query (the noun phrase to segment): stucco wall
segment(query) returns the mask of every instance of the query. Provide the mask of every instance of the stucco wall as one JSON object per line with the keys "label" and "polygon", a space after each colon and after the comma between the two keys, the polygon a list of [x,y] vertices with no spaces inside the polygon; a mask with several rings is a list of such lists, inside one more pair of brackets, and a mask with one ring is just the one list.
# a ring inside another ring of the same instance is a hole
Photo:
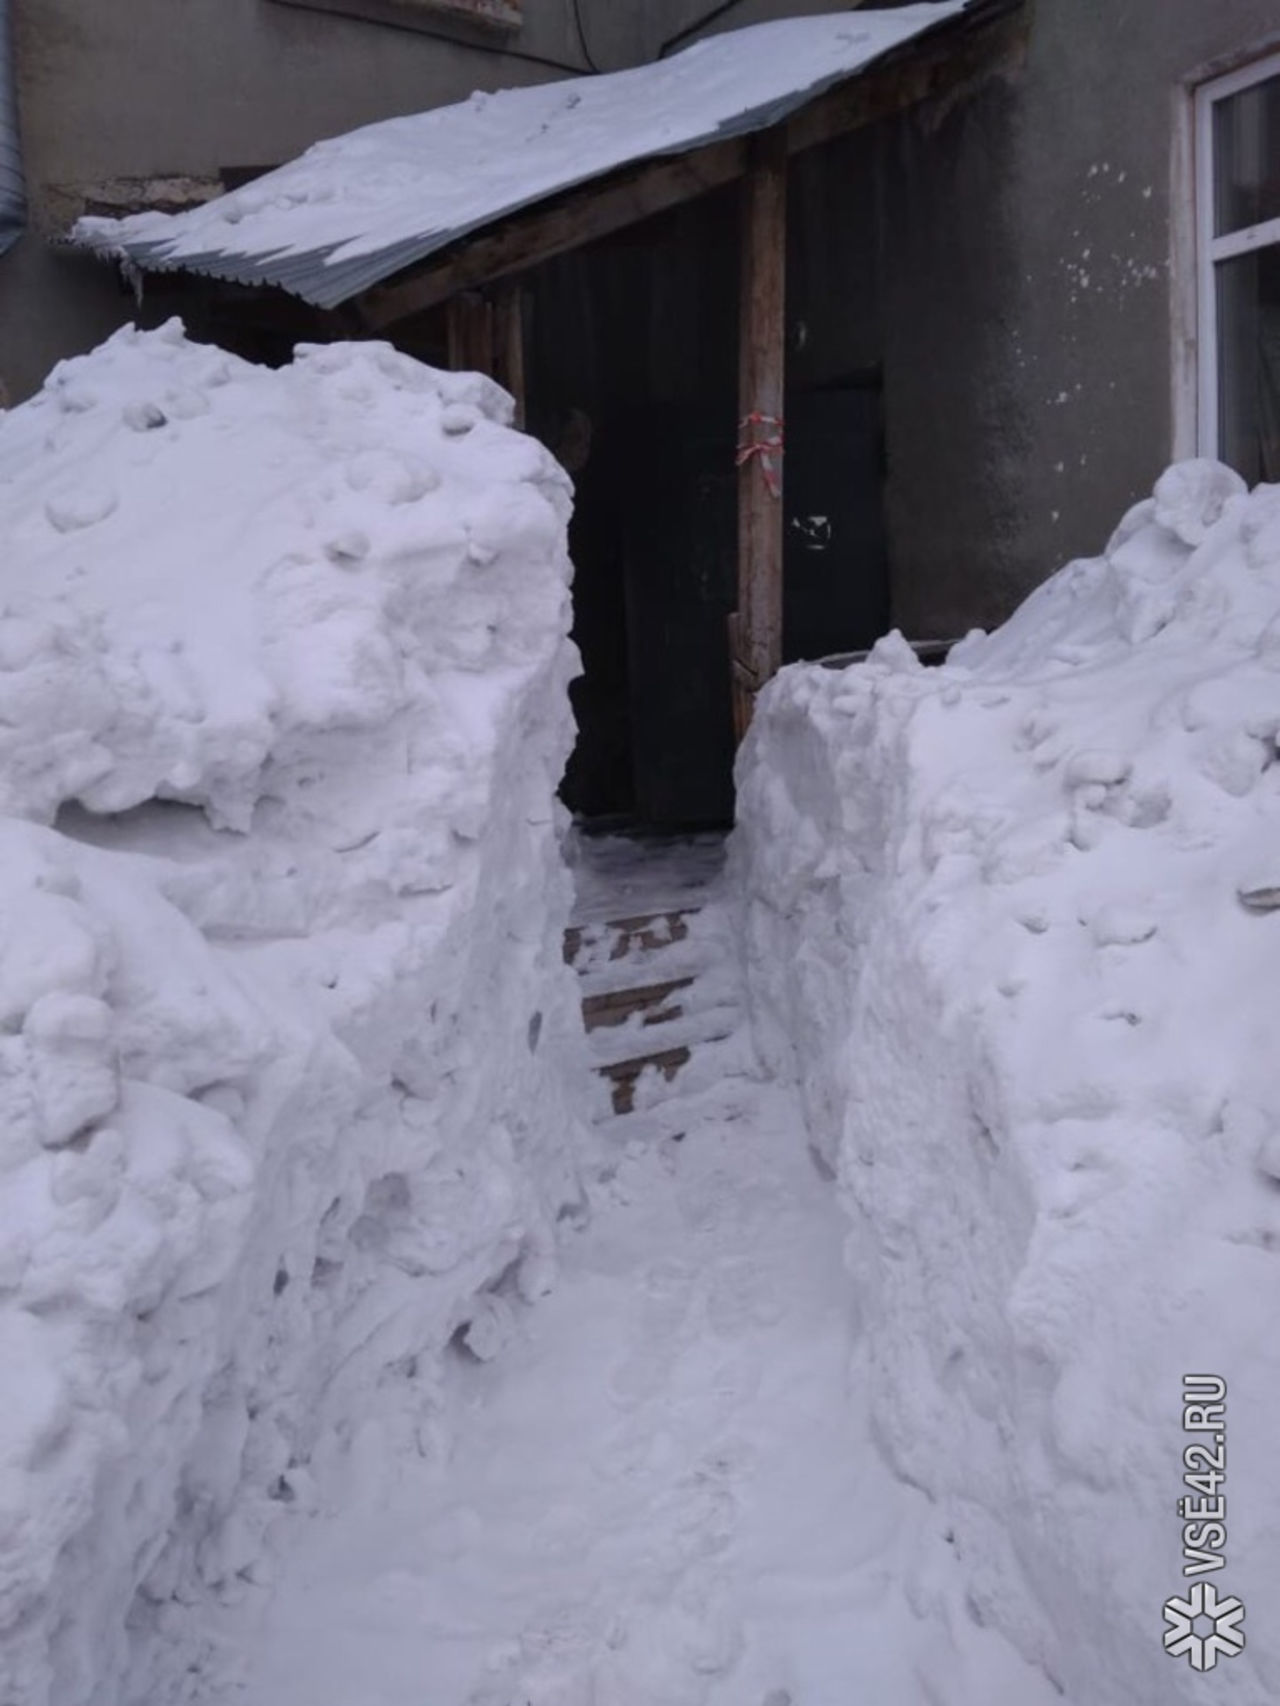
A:
{"label": "stucco wall", "polygon": [[1280,13],[1270,0],[1033,0],[1028,52],[1023,66],[947,113],[920,113],[898,122],[887,140],[883,266],[896,617],[909,633],[949,634],[1000,620],[1030,588],[1069,557],[1098,551],[1124,507],[1145,494],[1173,451],[1171,220],[1175,105],[1185,80],[1221,58],[1278,38]]}

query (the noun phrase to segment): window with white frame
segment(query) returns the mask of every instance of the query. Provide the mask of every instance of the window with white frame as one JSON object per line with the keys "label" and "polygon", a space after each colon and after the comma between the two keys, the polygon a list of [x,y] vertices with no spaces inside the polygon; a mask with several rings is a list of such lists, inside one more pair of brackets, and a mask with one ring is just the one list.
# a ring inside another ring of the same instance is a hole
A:
{"label": "window with white frame", "polygon": [[1199,267],[1199,436],[1201,453],[1222,458],[1252,483],[1280,481],[1280,58],[1280,53],[1201,87],[1196,93],[1197,207]]}

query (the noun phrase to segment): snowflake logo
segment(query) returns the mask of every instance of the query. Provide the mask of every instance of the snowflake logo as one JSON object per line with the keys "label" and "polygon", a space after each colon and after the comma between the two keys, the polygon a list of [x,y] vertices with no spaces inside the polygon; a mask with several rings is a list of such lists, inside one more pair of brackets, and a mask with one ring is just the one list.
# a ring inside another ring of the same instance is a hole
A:
{"label": "snowflake logo", "polygon": [[[1165,1650],[1172,1656],[1187,1656],[1192,1668],[1202,1672],[1213,1668],[1220,1657],[1236,1657],[1245,1647],[1245,1635],[1239,1627],[1246,1613],[1243,1603],[1236,1597],[1219,1598],[1213,1584],[1197,1583],[1191,1590],[1188,1598],[1171,1597],[1164,1605],[1164,1617],[1170,1626],[1164,1637]],[[1208,1625],[1208,1633],[1203,1633],[1197,1625]]]}

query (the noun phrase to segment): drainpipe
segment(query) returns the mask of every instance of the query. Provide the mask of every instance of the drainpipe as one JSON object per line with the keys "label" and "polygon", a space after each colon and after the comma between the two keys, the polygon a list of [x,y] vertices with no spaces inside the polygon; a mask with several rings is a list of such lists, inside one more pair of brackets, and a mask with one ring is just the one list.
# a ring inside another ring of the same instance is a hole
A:
{"label": "drainpipe", "polygon": [[0,0],[0,256],[14,245],[26,225],[27,206],[19,142],[15,67],[10,0]]}

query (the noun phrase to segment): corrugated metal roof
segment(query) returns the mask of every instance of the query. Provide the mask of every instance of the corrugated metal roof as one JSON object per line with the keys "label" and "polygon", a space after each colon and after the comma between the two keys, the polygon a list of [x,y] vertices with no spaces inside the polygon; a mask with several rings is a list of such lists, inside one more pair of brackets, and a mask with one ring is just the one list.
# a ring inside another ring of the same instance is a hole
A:
{"label": "corrugated metal roof", "polygon": [[25,228],[27,207],[19,139],[14,67],[9,0],[0,0],[0,255],[12,247]]}
{"label": "corrugated metal roof", "polygon": [[926,3],[784,20],[713,36],[668,59],[636,69],[471,97],[467,102],[366,127],[313,147],[297,160],[199,208],[172,215],[144,213],[117,220],[86,217],[76,224],[71,240],[149,270],[189,270],[248,284],[274,285],[323,308],[336,306],[460,239],[547,198],[630,164],[767,128],[892,49],[982,0],[932,0]]}

